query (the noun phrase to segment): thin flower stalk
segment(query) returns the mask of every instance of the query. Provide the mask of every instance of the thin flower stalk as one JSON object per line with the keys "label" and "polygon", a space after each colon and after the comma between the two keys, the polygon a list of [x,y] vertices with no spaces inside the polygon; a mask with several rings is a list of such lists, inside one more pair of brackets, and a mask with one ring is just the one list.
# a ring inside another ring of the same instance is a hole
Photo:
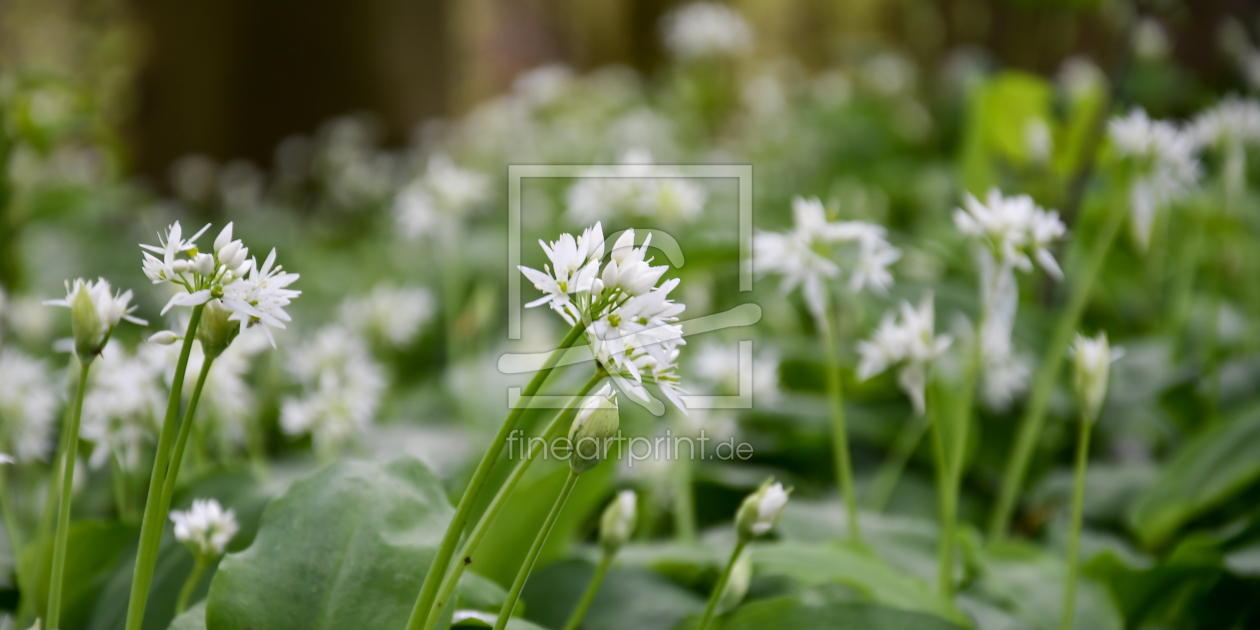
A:
{"label": "thin flower stalk", "polygon": [[746,497],[737,511],[735,519],[737,542],[723,572],[711,593],[703,616],[697,626],[697,630],[707,630],[711,624],[721,602],[745,548],[750,541],[769,532],[777,523],[781,516],[792,491],[792,488],[785,488],[771,477],[765,480],[758,490]]}
{"label": "thin flower stalk", "polygon": [[929,429],[930,418],[926,415],[913,415],[903,426],[896,436],[890,453],[877,472],[866,500],[867,507],[876,512],[882,512],[896,487],[900,477],[914,452]]}
{"label": "thin flower stalk", "polygon": [[187,608],[192,595],[202,578],[207,567],[207,563],[202,558],[197,558],[194,562],[193,568],[180,590],[176,604],[175,611],[176,618],[183,613]]}
{"label": "thin flower stalk", "polygon": [[178,462],[182,462],[186,446],[194,425],[195,415],[203,388],[216,356],[205,356],[182,423],[176,441],[174,451],[171,457],[170,471],[166,476],[161,493],[161,507],[163,514],[169,510],[177,480],[179,467]]}
{"label": "thin flower stalk", "polygon": [[577,630],[589,609],[611,565],[614,558],[613,554],[602,553],[596,566],[595,571],[583,594],[563,630]]}
{"label": "thin flower stalk", "polygon": [[1110,199],[1105,207],[1108,213],[1078,272],[1072,274],[1074,281],[1068,301],[1061,312],[1034,378],[1033,385],[1002,480],[998,498],[988,523],[987,536],[990,541],[1002,539],[1007,535],[1018,497],[1028,468],[1044,427],[1045,415],[1069,345],[1101,269],[1126,217],[1125,206]]}
{"label": "thin flower stalk", "polygon": [[564,626],[565,630],[576,630],[587,612],[616,554],[632,535],[637,517],[637,494],[631,490],[622,490],[601,514],[599,537],[601,556],[595,572],[578,604]]}
{"label": "thin flower stalk", "polygon": [[505,629],[525,584],[542,549],[563,508],[581,475],[577,471],[571,470],[563,486],[542,526],[534,540],[514,581],[497,619],[494,630],[501,630]]}
{"label": "thin flower stalk", "polygon": [[728,561],[718,581],[714,586],[702,617],[698,625],[696,626],[697,630],[707,630],[711,625],[721,599],[725,592],[736,564],[749,541],[741,538],[736,544]]}
{"label": "thin flower stalk", "polygon": [[530,440],[530,450],[519,459],[509,475],[473,527],[458,556],[462,560],[453,563],[442,582],[434,603],[424,626],[425,630],[431,630],[436,627],[444,608],[454,594],[460,579],[470,564],[479,546],[535,459],[549,443],[561,434],[567,421],[576,410],[577,404],[606,377],[602,370],[597,372],[551,421],[542,431],[542,443]]}
{"label": "thin flower stalk", "polygon": [[944,599],[953,600],[953,559],[956,537],[956,497],[950,488],[952,471],[947,450],[944,441],[944,428],[941,423],[935,398],[928,387],[926,394],[929,398],[926,406],[936,468],[936,477],[940,525],[941,529],[938,544],[938,590]]}
{"label": "thin flower stalk", "polygon": [[[441,580],[446,573],[459,540],[465,529],[473,505],[485,485],[490,472],[525,410],[525,405],[518,405],[511,409],[475,471],[457,507],[451,522],[442,540],[433,562],[430,566],[407,625],[407,630],[421,630],[434,604]],[[549,356],[540,371],[535,374],[522,393],[524,400],[536,394],[549,376],[565,351],[579,340],[584,332],[584,326],[579,324],[572,327],[560,344]]]}
{"label": "thin flower stalk", "polygon": [[60,628],[60,620],[64,575],[67,550],[75,463],[77,458],[78,436],[90,362],[84,361],[81,365],[77,390],[67,432],[68,437],[61,459],[63,466],[61,477],[62,486],[55,538],[52,565],[52,578],[49,589],[48,600],[48,609],[45,619],[47,627],[54,629]]}
{"label": "thin flower stalk", "polygon": [[1083,509],[1090,437],[1093,422],[1082,414],[1078,427],[1077,445],[1075,458],[1067,568],[1067,580],[1065,588],[1063,609],[1060,628],[1064,630],[1070,630],[1074,627],[1075,617],[1075,605],[1079,568],[1080,540],[1082,531]]}
{"label": "thin flower stalk", "polygon": [[837,344],[834,332],[832,312],[830,299],[826,299],[826,317],[818,322],[827,358],[828,382],[828,395],[836,472],[842,497],[846,510],[848,534],[852,541],[861,542],[862,538],[859,524],[855,485],[854,483],[844,408],[844,397]]}
{"label": "thin flower stalk", "polygon": [[697,529],[696,522],[693,478],[694,474],[694,465],[690,452],[685,456],[680,453],[674,463],[674,470],[673,474],[675,485],[673,496],[673,508],[675,523],[675,535],[680,542],[689,543],[695,542]]}

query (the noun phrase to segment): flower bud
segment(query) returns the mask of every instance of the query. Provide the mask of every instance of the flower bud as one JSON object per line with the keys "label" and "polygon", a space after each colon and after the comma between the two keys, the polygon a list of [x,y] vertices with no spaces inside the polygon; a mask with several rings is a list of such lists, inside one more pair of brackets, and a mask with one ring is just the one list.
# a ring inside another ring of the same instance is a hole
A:
{"label": "flower bud", "polygon": [[239,333],[241,325],[239,321],[230,320],[231,311],[225,307],[219,299],[212,299],[206,303],[201,322],[196,331],[196,337],[201,343],[204,354],[211,358],[217,357],[229,346]]}
{"label": "flower bud", "polygon": [[759,489],[744,500],[736,514],[736,527],[741,539],[746,540],[762,535],[770,531],[777,522],[787,502],[791,489],[784,489],[781,483],[775,482],[772,477],[766,480]]}
{"label": "flower bud", "polygon": [[725,612],[735,609],[743,600],[749,589],[753,572],[750,549],[745,548],[733,565],[726,587],[719,600],[718,611]]}
{"label": "flower bud", "polygon": [[232,241],[222,248],[216,250],[217,255],[220,262],[230,266],[230,264],[234,257],[238,254],[242,247],[241,241]]}
{"label": "flower bud", "polygon": [[233,241],[233,223],[229,222],[216,238],[213,245],[216,252],[222,251],[225,247]]}
{"label": "flower bud", "polygon": [[615,243],[611,252],[611,256],[612,260],[619,263],[625,260],[630,253],[634,246],[634,239],[635,235],[633,229],[628,229],[621,235]]}
{"label": "flower bud", "polygon": [[172,270],[176,273],[183,273],[187,271],[190,263],[190,261],[181,259],[172,262],[171,266]]}
{"label": "flower bud", "polygon": [[628,541],[634,530],[637,516],[637,498],[634,490],[622,490],[606,508],[601,516],[599,536],[599,542],[605,553],[613,554]]}
{"label": "flower bud", "polygon": [[79,283],[71,302],[72,328],[74,335],[76,353],[82,361],[86,363],[92,361],[102,348],[107,331],[98,309],[91,296],[86,283]]}
{"label": "flower bud", "polygon": [[1113,353],[1109,345],[1105,332],[1100,332],[1096,338],[1088,338],[1078,333],[1072,345],[1072,350],[1074,361],[1074,389],[1085,418],[1090,422],[1096,422],[1105,398],[1109,376],[1110,362],[1122,356],[1122,352]]}
{"label": "flower bud", "polygon": [[600,390],[583,401],[569,432],[569,440],[573,449],[569,459],[571,469],[578,475],[595,467],[606,456],[607,440],[615,435],[619,427],[619,411],[615,393],[607,383]]}
{"label": "flower bud", "polygon": [[172,331],[167,330],[156,333],[148,338],[148,342],[160,345],[169,345],[174,343],[181,338]]}
{"label": "flower bud", "polygon": [[191,271],[204,276],[209,276],[214,272],[215,266],[214,256],[203,253],[197,255],[190,266]]}

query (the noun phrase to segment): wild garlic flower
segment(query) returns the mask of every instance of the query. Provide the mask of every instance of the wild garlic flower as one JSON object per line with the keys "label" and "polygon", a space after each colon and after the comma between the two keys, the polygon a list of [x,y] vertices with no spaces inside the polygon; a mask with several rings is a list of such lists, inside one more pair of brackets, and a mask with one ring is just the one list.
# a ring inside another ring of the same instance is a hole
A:
{"label": "wild garlic flower", "polygon": [[335,454],[345,442],[362,433],[375,418],[386,383],[382,368],[373,360],[363,339],[342,326],[332,325],[321,329],[312,340],[291,350],[288,363],[289,372],[303,385],[301,396],[286,398],[282,403],[280,421],[281,429],[289,436],[311,435],[316,452],[325,457]]}
{"label": "wild garlic flower", "polygon": [[1235,96],[1228,96],[1212,107],[1202,112],[1191,121],[1187,131],[1200,147],[1219,148],[1235,143],[1246,146],[1260,144],[1260,101],[1254,98],[1242,98]]}
{"label": "wild garlic flower", "polygon": [[1110,364],[1124,355],[1123,348],[1111,349],[1105,332],[1100,332],[1096,337],[1090,338],[1078,333],[1075,338],[1070,349],[1074,365],[1074,374],[1073,383],[1076,396],[1082,408],[1083,416],[1087,422],[1096,422],[1103,405],[1107,389]]}
{"label": "wild garlic flower", "polygon": [[14,457],[0,451],[0,465],[11,465],[16,463],[17,461]]}
{"label": "wild garlic flower", "polygon": [[649,398],[642,385],[645,381],[655,383],[667,398],[685,412],[677,370],[679,346],[686,344],[677,318],[686,308],[668,297],[680,282],[675,278],[658,285],[668,266],[653,266],[647,252],[651,239],[650,233],[639,248],[634,246],[635,230],[624,231],[609,252],[610,261],[599,270],[606,249],[601,224],[597,223],[576,238],[566,233],[550,245],[540,242],[551,263],[541,271],[521,266],[520,271],[546,296],[528,303],[527,307],[548,305],[572,325],[581,322],[595,358],[624,391],[641,400]]}
{"label": "wild garlic flower", "polygon": [[350,298],[343,302],[340,308],[340,320],[346,325],[359,333],[381,339],[398,349],[403,349],[413,342],[422,328],[434,315],[436,308],[435,300],[428,289],[421,287],[398,287],[387,281],[375,286],[369,295],[361,298]]}
{"label": "wild garlic flower", "polygon": [[607,454],[608,440],[616,435],[619,427],[619,409],[616,393],[606,382],[601,389],[585,398],[581,403],[570,429],[568,436],[572,451],[569,461],[570,467],[574,473],[581,474],[590,470],[599,464]]}
{"label": "wild garlic flower", "polygon": [[85,397],[81,431],[82,439],[94,444],[88,465],[97,470],[114,459],[124,470],[136,470],[140,463],[145,443],[152,441],[156,432],[158,419],[163,412],[167,399],[166,393],[159,385],[160,369],[145,355],[131,355],[115,344],[109,344],[102,353],[100,366],[90,379]]}
{"label": "wild garlic flower", "polygon": [[103,277],[94,282],[77,278],[72,284],[68,279],[65,284],[67,297],[61,300],[48,300],[43,304],[70,308],[72,312],[72,327],[74,334],[74,348],[81,361],[90,362],[100,353],[115,328],[123,319],[141,325],[147,325],[146,321],[129,315],[138,307],[130,304],[133,293],[129,290],[121,293],[111,292],[111,286]]}
{"label": "wild garlic flower", "polygon": [[425,173],[408,184],[399,192],[394,202],[394,210],[399,226],[408,238],[437,235],[447,230],[453,221],[457,221],[475,207],[489,198],[491,193],[489,178],[483,174],[457,167],[447,155],[439,153],[431,156]]}
{"label": "wild garlic flower", "polygon": [[228,545],[239,530],[233,509],[224,510],[216,499],[195,499],[189,511],[171,511],[170,518],[173,523],[176,540],[182,543],[201,561],[210,561],[221,557],[226,551]]}
{"label": "wild garlic flower", "polygon": [[590,171],[569,188],[566,194],[567,215],[577,223],[587,224],[620,216],[649,217],[664,221],[680,220],[688,223],[700,217],[707,202],[708,193],[704,186],[687,178],[667,167],[653,167],[653,157],[647,150],[633,149],[623,154],[617,167],[610,173],[606,170]]}
{"label": "wild garlic flower", "polygon": [[718,2],[701,1],[682,6],[672,11],[662,19],[661,28],[665,46],[675,57],[685,60],[738,56],[751,51],[753,44],[753,34],[751,28],[739,13]]}
{"label": "wild garlic flower", "polygon": [[[694,352],[692,362],[695,374],[701,380],[713,386],[715,390],[723,394],[732,395],[740,393],[741,387],[740,381],[742,370],[747,369],[741,364],[738,347],[714,342],[709,342],[702,345]],[[753,356],[751,368],[752,378],[752,394],[758,402],[772,402],[779,397],[779,357],[777,351],[763,349]]]}
{"label": "wild garlic flower", "polygon": [[241,329],[263,323],[264,331],[274,348],[275,342],[268,327],[285,329],[285,322],[292,321],[283,308],[302,292],[286,288],[299,278],[299,274],[290,274],[275,264],[276,250],[272,250],[260,268],[255,258],[248,258],[248,250],[239,239],[233,240],[233,224],[229,223],[214,240],[214,253],[199,252],[195,241],[209,228],[208,224],[187,240],[183,239],[180,223],[176,221],[160,241],[160,246],[144,245],[144,271],[154,284],[172,284],[185,290],[173,296],[162,310],[163,315],[175,306],[201,306],[213,299],[219,299],[223,307],[231,311],[229,321],[240,322]]}
{"label": "wild garlic flower", "polygon": [[601,547],[605,553],[614,553],[628,541],[633,533],[637,522],[637,494],[632,490],[622,490],[605,509],[600,518],[599,540]]}
{"label": "wild garlic flower", "polygon": [[792,489],[785,489],[782,484],[769,477],[757,491],[745,498],[737,512],[736,519],[736,528],[741,539],[748,540],[768,533],[778,521],[786,505]]}
{"label": "wild garlic flower", "polygon": [[58,395],[44,362],[32,358],[15,349],[5,347],[0,353],[0,451],[8,453],[18,461],[43,460],[49,451],[59,402]]}
{"label": "wild garlic flower", "polygon": [[1195,136],[1170,122],[1151,120],[1142,108],[1136,108],[1126,116],[1112,119],[1108,124],[1108,133],[1113,147],[1118,156],[1133,167],[1134,173],[1130,186],[1131,230],[1135,243],[1143,250],[1148,247],[1156,213],[1186,195],[1196,183],[1200,175]]}
{"label": "wild garlic flower", "polygon": [[786,294],[800,285],[811,313],[818,319],[826,319],[826,282],[841,276],[841,268],[833,259],[833,248],[840,244],[857,244],[856,256],[850,266],[849,290],[857,292],[869,287],[871,291],[883,295],[894,282],[889,267],[901,257],[901,252],[886,241],[886,231],[882,226],[860,221],[827,221],[825,208],[817,198],[807,199],[798,196],[791,201],[795,223],[792,230],[786,233],[758,232],[754,238],[754,261],[759,273],[776,273],[783,276],[781,291]]}
{"label": "wild garlic flower", "polygon": [[857,374],[860,380],[865,380],[899,364],[898,384],[911,401],[916,413],[922,415],[925,411],[927,371],[931,364],[944,353],[952,343],[952,337],[948,335],[936,335],[934,331],[934,309],[933,294],[927,293],[916,308],[903,301],[899,313],[887,312],[870,339],[858,343],[857,348],[860,358]]}
{"label": "wild garlic flower", "polygon": [[1000,265],[1009,266],[1025,271],[1032,271],[1034,259],[1048,273],[1056,279],[1062,279],[1062,271],[1048,248],[1052,242],[1061,238],[1066,232],[1066,227],[1059,218],[1057,211],[1045,211],[1027,195],[1004,197],[998,189],[994,188],[987,193],[984,203],[969,193],[964,200],[964,208],[955,210],[953,219],[960,232],[974,238],[986,247]]}

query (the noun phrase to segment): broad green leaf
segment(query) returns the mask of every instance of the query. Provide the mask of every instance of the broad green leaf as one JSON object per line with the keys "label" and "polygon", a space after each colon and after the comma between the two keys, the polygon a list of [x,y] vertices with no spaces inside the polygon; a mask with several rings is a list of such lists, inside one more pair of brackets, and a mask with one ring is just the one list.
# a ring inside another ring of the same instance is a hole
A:
{"label": "broad green leaf", "polygon": [[1153,566],[1133,566],[1113,552],[1105,552],[1087,563],[1085,573],[1105,582],[1131,627],[1138,627],[1146,621],[1177,618],[1190,601],[1186,594],[1206,591],[1223,573],[1220,554],[1216,549],[1216,542],[1198,537],[1189,537],[1167,558]]}
{"label": "broad green leaf", "polygon": [[807,629],[812,630],[959,630],[959,626],[933,616],[869,604],[821,601],[821,596],[815,598],[813,592],[798,596],[777,598],[747,603],[731,613],[720,627],[725,630]]}
{"label": "broad green leaf", "polygon": [[1049,118],[1053,88],[1046,80],[1026,73],[1009,71],[999,73],[976,88],[968,103],[960,164],[965,188],[975,194],[981,195],[989,188],[999,184],[999,161],[1022,164],[1028,160],[1027,124],[1038,119],[1050,125],[1053,121]]}
{"label": "broad green leaf", "polygon": [[[72,522],[69,531],[63,588],[62,628],[80,628],[86,623],[94,601],[124,548],[137,533],[135,529],[121,524],[95,521]],[[24,566],[41,568],[38,574],[27,578],[34,570],[24,573],[24,580],[34,578],[35,583],[26,585],[21,591],[32,598],[35,611],[42,617],[46,611],[53,549],[52,540],[50,536],[45,545],[30,543],[23,552],[22,562]]]}
{"label": "broad green leaf", "polygon": [[[608,572],[582,624],[583,630],[670,630],[683,618],[703,612],[705,599],[652,572],[634,568],[614,568]],[[540,625],[551,628],[562,628],[593,575],[594,567],[588,562],[572,561],[555,564],[533,573],[522,595],[527,603],[526,617]]]}
{"label": "broad green leaf", "polygon": [[1151,547],[1163,546],[1186,523],[1227,501],[1260,480],[1260,429],[1260,406],[1252,406],[1231,419],[1194,438],[1177,454],[1151,487],[1140,498],[1129,515],[1130,525],[1141,541]]}
{"label": "broad green leaf", "polygon": [[172,621],[169,630],[206,630],[206,604],[204,600],[191,607]]}
{"label": "broad green leaf", "polygon": [[[1060,627],[1066,571],[1064,557],[1027,543],[1007,542],[992,545],[981,552],[980,576],[969,591],[972,596],[997,605],[1010,612],[1017,618],[1041,630],[1054,630]],[[1124,626],[1121,617],[1103,585],[1092,579],[1084,577],[1079,580],[1075,616],[1075,627],[1093,630],[1119,630]]]}
{"label": "broad green leaf", "polygon": [[383,463],[348,461],[334,464],[295,484],[267,508],[254,543],[243,552],[228,555],[221,564],[211,586],[207,609],[207,627],[213,630],[304,630],[403,627],[452,511],[441,484],[422,463],[409,457]]}

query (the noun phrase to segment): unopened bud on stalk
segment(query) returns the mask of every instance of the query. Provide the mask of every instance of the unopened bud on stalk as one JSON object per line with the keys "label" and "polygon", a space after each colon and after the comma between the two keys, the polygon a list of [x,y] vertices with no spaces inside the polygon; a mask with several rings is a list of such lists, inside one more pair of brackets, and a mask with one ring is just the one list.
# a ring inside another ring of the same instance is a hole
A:
{"label": "unopened bud on stalk", "polygon": [[79,284],[74,294],[71,306],[72,320],[72,328],[74,335],[76,353],[83,362],[91,362],[102,348],[106,331],[97,308],[93,301],[85,284]]}
{"label": "unopened bud on stalk", "polygon": [[1087,421],[1096,422],[1105,399],[1108,384],[1110,363],[1124,355],[1120,348],[1113,352],[1110,347],[1105,332],[1100,332],[1096,338],[1088,338],[1078,333],[1071,348],[1074,360],[1074,390]]}
{"label": "unopened bud on stalk", "polygon": [[205,276],[209,276],[214,272],[215,266],[214,257],[208,253],[197,254],[190,267],[193,272]]}
{"label": "unopened bud on stalk", "polygon": [[229,346],[239,333],[241,325],[239,321],[233,321],[229,319],[232,312],[224,306],[220,300],[212,299],[206,303],[201,322],[196,331],[197,338],[201,343],[204,354],[208,357],[213,358],[218,356]]}
{"label": "unopened bud on stalk", "polygon": [[637,498],[634,490],[623,490],[616,497],[605,509],[602,515],[600,523],[599,541],[604,553],[613,554],[628,541],[634,530],[637,516]]}
{"label": "unopened bud on stalk", "polygon": [[736,525],[740,538],[745,541],[769,532],[778,521],[787,502],[791,489],[784,489],[781,483],[775,482],[772,477],[766,480],[759,489],[744,500],[736,514]]}
{"label": "unopened bud on stalk", "polygon": [[569,433],[569,440],[573,449],[569,462],[574,473],[581,474],[595,467],[606,455],[606,441],[610,438],[614,437],[619,427],[619,414],[616,396],[609,384],[605,384],[599,391],[587,397],[581,404]]}
{"label": "unopened bud on stalk", "polygon": [[131,292],[112,293],[109,283],[102,278],[94,282],[77,279],[73,283],[66,281],[66,299],[44,301],[46,305],[61,306],[71,309],[75,352],[83,363],[89,363],[101,352],[113,329],[123,319],[144,325],[146,321],[130,316],[135,307],[130,304]]}
{"label": "unopened bud on stalk", "polygon": [[148,342],[161,345],[170,345],[181,339],[178,335],[172,331],[167,330],[156,333],[149,337]]}

